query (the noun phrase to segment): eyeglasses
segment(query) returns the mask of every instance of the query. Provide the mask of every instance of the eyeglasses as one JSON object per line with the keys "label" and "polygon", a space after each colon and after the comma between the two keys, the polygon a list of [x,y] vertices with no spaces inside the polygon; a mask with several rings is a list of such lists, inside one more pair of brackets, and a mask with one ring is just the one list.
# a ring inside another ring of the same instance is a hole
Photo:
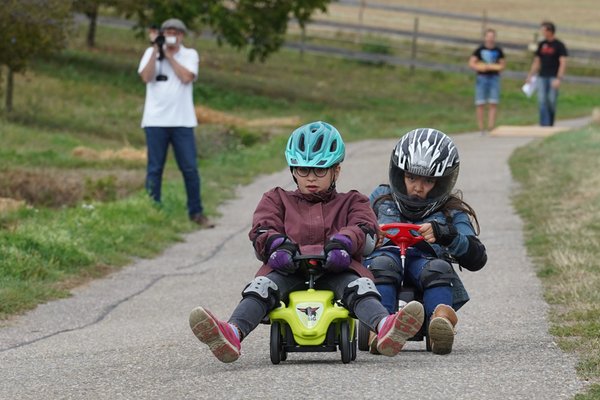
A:
{"label": "eyeglasses", "polygon": [[294,170],[300,178],[301,177],[306,177],[312,172],[317,177],[321,178],[327,175],[329,168],[307,167],[295,167]]}

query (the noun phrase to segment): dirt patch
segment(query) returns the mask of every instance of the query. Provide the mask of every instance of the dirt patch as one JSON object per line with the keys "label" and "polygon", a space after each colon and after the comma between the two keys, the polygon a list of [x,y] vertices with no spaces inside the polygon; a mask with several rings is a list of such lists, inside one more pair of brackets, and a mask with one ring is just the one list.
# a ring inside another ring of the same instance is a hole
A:
{"label": "dirt patch", "polygon": [[26,202],[22,200],[16,200],[16,199],[0,197],[0,214],[10,212],[12,212],[25,207],[27,206]]}
{"label": "dirt patch", "polygon": [[275,118],[247,119],[239,117],[203,106],[196,106],[196,115],[199,122],[207,124],[214,124],[241,127],[286,127],[290,126],[294,127],[300,125],[301,121],[300,117],[294,116]]}
{"label": "dirt patch", "polygon": [[113,201],[127,196],[143,187],[145,177],[143,171],[120,170],[80,170],[40,169],[17,169],[0,171],[0,197],[13,199],[17,202],[21,201],[34,206],[57,208],[67,206],[73,206],[82,201]]}
{"label": "dirt patch", "polygon": [[72,155],[75,157],[87,160],[95,160],[106,161],[119,160],[139,162],[146,162],[146,149],[137,149],[130,147],[126,147],[115,150],[102,150],[100,151],[82,146],[78,146],[72,150]]}
{"label": "dirt patch", "polygon": [[515,137],[544,137],[548,136],[564,131],[571,129],[567,127],[552,126],[554,127],[526,126],[499,126],[491,131],[489,136],[508,137],[512,136]]}
{"label": "dirt patch", "polygon": [[592,114],[592,122],[595,124],[600,124],[600,107],[597,107],[593,109]]}

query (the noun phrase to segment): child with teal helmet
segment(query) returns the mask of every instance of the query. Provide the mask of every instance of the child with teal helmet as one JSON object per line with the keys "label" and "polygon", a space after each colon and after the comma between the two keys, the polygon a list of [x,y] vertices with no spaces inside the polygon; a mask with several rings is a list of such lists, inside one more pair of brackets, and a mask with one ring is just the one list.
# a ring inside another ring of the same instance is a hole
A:
{"label": "child with teal helmet", "polygon": [[378,334],[378,349],[383,355],[394,356],[400,351],[404,343],[420,329],[424,316],[422,304],[413,301],[391,316],[380,301],[380,296],[374,285],[370,271],[362,266],[363,255],[372,251],[376,239],[377,221],[367,197],[356,191],[338,193],[335,187],[345,155],[345,146],[339,131],[328,123],[317,121],[300,127],[291,134],[286,147],[285,156],[298,189],[292,191],[277,187],[265,192],[254,213],[252,227],[249,233],[257,259],[263,263],[255,277],[243,290],[242,299],[226,322],[220,320],[204,307],[196,307],[189,316],[190,327],[197,338],[208,346],[215,356],[222,362],[233,362],[241,355],[241,342],[281,301],[287,302],[290,291],[306,288],[306,277],[299,271],[294,259],[295,254],[315,254],[316,248],[326,256],[324,267],[326,272],[316,281],[316,288],[334,291],[335,296],[349,311]]}
{"label": "child with teal helmet", "polygon": [[293,131],[288,140],[285,153],[287,162],[290,167],[311,167],[328,168],[340,163],[344,160],[345,154],[345,146],[341,136],[337,129],[328,123],[318,121],[300,127]]}

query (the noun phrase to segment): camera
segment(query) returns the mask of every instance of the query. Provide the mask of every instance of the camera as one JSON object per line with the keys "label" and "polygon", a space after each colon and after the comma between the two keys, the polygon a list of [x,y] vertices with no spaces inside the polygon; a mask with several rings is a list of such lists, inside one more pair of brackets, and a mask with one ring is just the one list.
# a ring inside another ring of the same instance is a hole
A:
{"label": "camera", "polygon": [[159,33],[159,34],[155,39],[154,43],[160,46],[164,45],[165,41],[165,36],[161,33]]}
{"label": "camera", "polygon": [[[158,56],[158,60],[161,61],[163,60],[165,56],[163,47],[165,43],[166,40],[164,35],[162,31],[159,31],[159,33],[156,37],[152,43],[158,47],[159,54]],[[157,82],[158,81],[167,81],[169,77],[165,75],[160,72],[161,68],[159,66],[159,73],[156,77]],[[152,25],[151,29],[157,29],[157,27],[153,26]]]}
{"label": "camera", "polygon": [[164,51],[163,47],[165,43],[165,37],[161,31],[159,34],[152,43],[157,45],[159,51],[159,55],[158,59],[160,60],[164,59]]}

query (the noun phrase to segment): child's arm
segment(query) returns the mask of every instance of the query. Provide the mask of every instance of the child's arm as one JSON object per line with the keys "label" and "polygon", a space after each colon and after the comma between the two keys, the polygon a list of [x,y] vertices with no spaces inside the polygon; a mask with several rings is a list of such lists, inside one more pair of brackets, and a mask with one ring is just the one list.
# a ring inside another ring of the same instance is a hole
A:
{"label": "child's arm", "polygon": [[249,237],[253,244],[256,256],[261,262],[266,262],[270,254],[269,250],[275,241],[280,241],[284,242],[286,239],[284,221],[284,208],[280,198],[274,191],[269,191],[263,195],[254,212],[252,228],[249,233]]}
{"label": "child's arm", "polygon": [[487,261],[487,255],[485,247],[477,237],[466,213],[456,213],[453,218],[452,222],[442,223],[435,221],[423,224],[419,231],[425,238],[427,242],[438,244],[447,248],[450,253],[462,267],[472,271],[477,271],[484,267]]}
{"label": "child's arm", "polygon": [[343,235],[349,238],[351,242],[351,246],[347,249],[354,259],[360,259],[365,252],[370,253],[374,247],[377,240],[378,225],[376,217],[367,197],[357,192],[353,192],[352,204],[348,212],[347,221],[347,225],[338,230],[337,235]]}

